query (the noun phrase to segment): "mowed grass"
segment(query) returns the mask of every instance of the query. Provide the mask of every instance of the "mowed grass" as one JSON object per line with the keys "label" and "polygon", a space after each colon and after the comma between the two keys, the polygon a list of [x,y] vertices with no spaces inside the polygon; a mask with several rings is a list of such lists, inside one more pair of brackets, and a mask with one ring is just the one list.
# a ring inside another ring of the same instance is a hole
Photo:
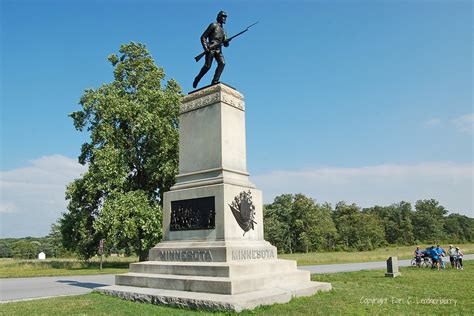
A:
{"label": "mowed grass", "polygon": [[[330,282],[334,288],[331,292],[319,293],[310,297],[293,299],[289,304],[277,304],[270,306],[260,307],[252,311],[244,311],[238,315],[324,315],[333,314],[348,315],[374,314],[396,315],[405,314],[440,315],[449,314],[470,315],[474,314],[474,296],[471,283],[474,278],[474,262],[466,261],[464,271],[450,269],[439,271],[428,269],[409,267],[400,269],[402,276],[395,278],[384,277],[384,271],[377,270],[321,275],[315,275],[311,278],[315,281]],[[87,295],[64,297],[4,304],[0,305],[0,315],[7,315],[174,315],[232,315],[236,313],[209,312],[152,305],[127,301],[97,293],[92,293]]]}
{"label": "mowed grass", "polygon": [[103,269],[100,271],[100,263],[99,259],[96,259],[88,261],[83,261],[75,259],[58,259],[36,260],[0,259],[0,278],[30,277],[47,276],[79,275],[102,274],[112,274],[128,272],[129,264],[138,260],[136,257],[125,258],[113,257],[109,257],[103,261]]}
{"label": "mowed grass", "polygon": [[[0,259],[0,278],[28,277],[51,276],[76,275],[103,274],[115,274],[128,272],[129,264],[138,261],[138,257],[107,257],[103,264],[103,270],[99,270],[99,259],[95,258],[87,262],[74,259],[21,260],[9,259]],[[412,259],[415,247],[411,246],[400,246],[383,248],[371,251],[353,252],[329,252],[286,254],[279,254],[278,258],[285,259],[296,260],[299,265],[308,265],[329,264],[380,261],[385,260],[390,256],[397,256],[401,259]],[[474,244],[464,244],[459,245],[465,254],[474,253]],[[443,244],[442,247],[448,250],[448,245]]]}
{"label": "mowed grass", "polygon": [[[416,246],[391,246],[393,247],[388,247],[370,251],[348,252],[327,252],[307,253],[285,254],[279,254],[278,257],[284,259],[296,260],[299,265],[314,265],[325,264],[348,263],[379,261],[387,260],[388,257],[393,256],[397,256],[401,259],[412,259]],[[474,253],[474,244],[470,243],[471,244],[457,244],[454,246],[459,246],[464,253],[465,254]],[[449,245],[442,244],[441,246],[446,252],[449,248]],[[429,245],[420,244],[420,249],[424,249]]]}

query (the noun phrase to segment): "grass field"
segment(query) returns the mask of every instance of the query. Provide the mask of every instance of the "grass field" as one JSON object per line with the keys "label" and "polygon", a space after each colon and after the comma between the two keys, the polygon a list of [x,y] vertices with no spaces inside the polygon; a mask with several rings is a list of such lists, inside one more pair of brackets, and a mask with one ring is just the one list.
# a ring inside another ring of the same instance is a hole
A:
{"label": "grass field", "polygon": [[[245,311],[238,315],[290,315],[341,314],[345,315],[376,314],[396,315],[405,314],[441,315],[448,314],[470,315],[474,314],[474,297],[471,283],[474,278],[474,261],[466,261],[464,271],[449,269],[440,271],[408,267],[400,269],[402,275],[397,278],[390,278],[384,277],[384,271],[377,270],[321,275],[314,275],[312,280],[330,282],[334,289],[330,292],[320,293],[310,297],[294,299],[288,304],[260,307],[253,311]],[[224,313],[214,313],[151,305],[126,301],[96,293],[85,295],[2,304],[0,310],[1,315],[123,315],[224,315]]]}
{"label": "grass field", "polygon": [[0,259],[0,278],[25,277],[50,276],[71,275],[109,274],[123,273],[128,272],[129,264],[138,260],[137,257],[122,258],[114,257],[110,257],[103,261],[103,269],[100,271],[100,263],[98,260],[82,261],[75,259],[62,259],[30,260]]}
{"label": "grass field", "polygon": [[[99,261],[98,257],[88,262],[71,259],[26,260],[0,259],[0,278],[23,277],[49,276],[70,275],[105,274],[115,274],[128,272],[128,267],[131,262],[135,262],[139,259],[136,257],[120,258],[122,257],[109,257],[104,260],[103,270],[99,270]],[[386,260],[390,256],[397,256],[401,259],[409,259],[413,257],[414,246],[401,246],[399,247],[389,247],[371,251],[355,252],[328,252],[293,254],[279,254],[278,258],[296,260],[299,265],[310,265],[378,261]],[[474,253],[474,244],[462,244],[461,247],[465,254]],[[448,245],[442,245],[444,249],[448,249]]]}
{"label": "grass field", "polygon": [[[309,253],[287,254],[279,254],[278,258],[296,260],[299,265],[315,265],[322,264],[345,263],[365,262],[374,261],[383,261],[392,256],[397,256],[401,259],[409,259],[413,258],[413,254],[416,246],[400,246],[396,247],[387,247],[371,251],[353,252],[329,252]],[[464,254],[474,253],[474,244],[463,244],[458,246],[463,250]],[[441,245],[446,251],[449,249],[449,245]],[[423,250],[426,246],[424,245],[419,245]]]}

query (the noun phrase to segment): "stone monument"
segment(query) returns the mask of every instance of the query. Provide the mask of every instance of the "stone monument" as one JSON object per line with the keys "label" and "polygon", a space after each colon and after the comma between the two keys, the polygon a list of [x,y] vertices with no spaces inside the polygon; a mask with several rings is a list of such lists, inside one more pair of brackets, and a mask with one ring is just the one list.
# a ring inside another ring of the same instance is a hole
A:
{"label": "stone monument", "polygon": [[386,262],[387,264],[387,271],[385,274],[386,277],[390,277],[394,278],[401,275],[401,274],[399,271],[398,257],[397,257],[391,256],[393,257],[389,257]]}
{"label": "stone monument", "polygon": [[249,179],[246,162],[245,107],[243,94],[225,84],[219,83],[192,92],[183,98],[180,111],[179,171],[176,183],[164,196],[163,241],[150,250],[149,261],[131,264],[129,273],[116,276],[115,285],[99,288],[98,291],[128,299],[160,304],[238,311],[276,303],[286,303],[294,297],[311,295],[319,291],[331,290],[331,283],[312,282],[308,271],[298,270],[295,261],[277,259],[277,249],[264,239],[262,204],[262,194]]}

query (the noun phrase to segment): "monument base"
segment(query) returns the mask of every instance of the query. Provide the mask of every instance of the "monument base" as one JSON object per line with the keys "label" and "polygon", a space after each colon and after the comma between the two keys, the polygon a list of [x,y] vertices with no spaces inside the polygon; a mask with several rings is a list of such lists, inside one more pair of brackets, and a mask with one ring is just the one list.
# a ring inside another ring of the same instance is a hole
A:
{"label": "monument base", "polygon": [[130,272],[115,276],[115,285],[97,288],[96,291],[125,299],[150,303],[213,310],[238,311],[245,309],[252,309],[258,306],[289,302],[293,297],[310,296],[319,291],[331,291],[331,283],[310,282],[310,272],[297,269],[296,261],[278,259],[276,248],[265,240],[245,241],[193,241],[163,241],[150,250],[150,261],[134,263],[130,264]]}
{"label": "monument base", "polygon": [[[282,273],[276,273],[271,276],[266,277],[267,288],[261,289],[234,294],[223,294],[204,292],[197,292],[190,290],[195,284],[199,285],[199,281],[194,280],[191,278],[183,278],[180,283],[173,278],[172,282],[160,282],[160,280],[154,280],[159,284],[173,284],[173,288],[179,283],[188,290],[179,290],[121,285],[115,285],[98,288],[95,291],[128,300],[162,305],[166,305],[196,309],[231,311],[239,312],[245,309],[253,309],[259,306],[267,305],[288,303],[294,297],[310,296],[320,291],[327,291],[331,290],[331,284],[322,282],[312,282],[308,281],[309,277],[306,275],[306,282],[301,282],[301,277],[298,277],[299,283],[293,282],[289,282],[290,278],[285,277],[281,278]],[[149,275],[141,274],[141,276],[137,275],[135,281],[142,277],[143,284],[148,284],[152,283],[153,277]],[[261,277],[258,281],[262,281]],[[231,284],[230,279],[228,284]]]}

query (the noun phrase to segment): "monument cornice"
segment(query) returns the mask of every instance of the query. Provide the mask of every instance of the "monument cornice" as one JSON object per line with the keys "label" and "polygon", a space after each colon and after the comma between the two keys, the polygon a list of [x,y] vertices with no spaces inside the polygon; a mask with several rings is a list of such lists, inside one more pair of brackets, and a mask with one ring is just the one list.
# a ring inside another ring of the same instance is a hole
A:
{"label": "monument cornice", "polygon": [[183,97],[181,100],[180,114],[192,111],[215,103],[221,102],[228,105],[236,108],[240,110],[245,111],[244,97],[241,93],[221,83],[219,84],[213,85],[193,92],[188,95]]}

